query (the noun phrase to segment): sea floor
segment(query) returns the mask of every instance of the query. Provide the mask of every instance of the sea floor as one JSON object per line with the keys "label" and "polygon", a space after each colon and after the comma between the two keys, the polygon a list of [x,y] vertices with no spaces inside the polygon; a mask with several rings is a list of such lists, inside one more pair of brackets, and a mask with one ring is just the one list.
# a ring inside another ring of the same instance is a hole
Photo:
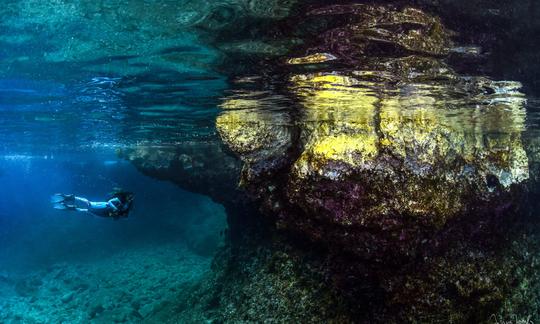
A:
{"label": "sea floor", "polygon": [[158,246],[152,245],[133,247],[92,262],[75,262],[54,264],[45,269],[24,273],[0,273],[0,323],[100,323],[129,322],[147,322],[156,313],[175,309],[174,304],[188,288],[199,282],[210,266],[211,258],[197,255],[181,243],[169,243]]}

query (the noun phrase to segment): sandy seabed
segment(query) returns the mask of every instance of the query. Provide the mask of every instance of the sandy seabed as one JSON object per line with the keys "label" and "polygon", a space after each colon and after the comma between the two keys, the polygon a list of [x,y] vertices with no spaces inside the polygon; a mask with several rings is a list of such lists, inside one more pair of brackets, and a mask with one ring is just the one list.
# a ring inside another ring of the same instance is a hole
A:
{"label": "sandy seabed", "polygon": [[210,266],[211,258],[196,255],[182,244],[168,244],[159,246],[151,245],[132,248],[92,262],[75,262],[55,264],[45,269],[28,273],[0,273],[0,323],[99,323],[126,322],[143,322],[152,318],[154,314],[174,308],[179,296],[194,284],[198,282]]}

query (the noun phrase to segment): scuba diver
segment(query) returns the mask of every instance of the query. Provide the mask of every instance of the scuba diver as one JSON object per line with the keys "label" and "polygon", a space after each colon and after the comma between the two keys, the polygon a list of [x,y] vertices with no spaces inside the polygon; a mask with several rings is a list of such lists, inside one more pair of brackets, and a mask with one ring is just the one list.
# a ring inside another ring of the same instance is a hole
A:
{"label": "scuba diver", "polygon": [[102,217],[109,217],[114,219],[127,218],[133,206],[134,193],[122,191],[115,191],[107,201],[103,202],[92,202],[85,198],[79,197],[72,194],[56,194],[51,197],[51,202],[55,209],[72,211],[87,212],[94,215]]}

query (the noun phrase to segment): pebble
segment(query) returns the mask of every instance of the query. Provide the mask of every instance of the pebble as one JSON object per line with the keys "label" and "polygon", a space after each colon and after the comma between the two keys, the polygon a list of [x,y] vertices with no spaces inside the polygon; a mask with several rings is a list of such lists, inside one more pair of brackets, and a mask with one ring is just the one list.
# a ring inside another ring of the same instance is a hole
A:
{"label": "pebble", "polygon": [[74,296],[74,292],[69,292],[65,294],[61,297],[62,304],[63,302],[64,304],[69,303],[72,299],[73,301]]}
{"label": "pebble", "polygon": [[144,304],[139,310],[139,314],[144,318],[145,318],[149,315],[154,311],[154,304]]}

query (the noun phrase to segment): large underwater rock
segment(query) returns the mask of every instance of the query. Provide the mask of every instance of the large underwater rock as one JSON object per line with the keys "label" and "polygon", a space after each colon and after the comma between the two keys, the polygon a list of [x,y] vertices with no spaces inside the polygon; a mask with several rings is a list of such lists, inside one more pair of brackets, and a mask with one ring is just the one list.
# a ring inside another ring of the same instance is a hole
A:
{"label": "large underwater rock", "polygon": [[[271,60],[237,68],[233,88],[223,100],[216,127],[224,146],[210,144],[207,152],[138,148],[125,155],[146,173],[208,195],[229,207],[228,211],[252,201],[259,211],[249,208],[229,218],[229,225],[238,238],[216,257],[213,271],[195,292],[191,305],[217,322],[266,321],[288,322],[309,318],[313,322],[484,322],[496,319],[538,317],[539,257],[538,224],[529,196],[536,180],[535,141],[524,137],[526,130],[526,98],[519,82],[497,80],[481,73],[489,60],[480,45],[496,47],[491,40],[447,27],[448,16],[439,16],[407,5],[357,5],[309,6],[304,21],[280,25],[268,31],[290,41],[282,50],[265,49],[263,43],[254,43],[239,36],[235,46],[217,44],[224,52],[267,55]],[[183,160],[192,159],[202,166],[194,169],[183,167]],[[182,319],[202,319],[185,310]],[[263,68],[255,74],[241,75],[243,71]],[[215,31],[222,36],[232,32],[227,28]],[[444,11],[450,4],[430,7]],[[469,74],[463,70],[475,66]]]}
{"label": "large underwater rock", "polygon": [[231,203],[238,199],[240,194],[237,189],[238,175],[241,166],[237,160],[224,152],[223,147],[216,141],[193,141],[182,145],[158,147],[151,145],[139,145],[135,147],[118,151],[118,156],[130,161],[142,172],[155,178],[172,181],[187,190],[209,196],[221,203]]}
{"label": "large underwater rock", "polygon": [[[327,240],[363,255],[376,257],[388,248],[409,254],[423,241],[452,221],[510,209],[517,201],[515,196],[529,177],[528,160],[521,139],[525,119],[524,100],[517,82],[497,82],[486,78],[460,76],[441,60],[416,54],[397,58],[362,59],[352,70],[293,74],[288,79],[288,89],[299,107],[294,115],[282,112],[278,106],[288,104],[279,95],[256,92],[236,93],[223,103],[224,112],[217,118],[217,127],[225,143],[246,162],[241,183],[278,218],[278,225],[303,232],[316,240]],[[439,24],[414,10],[415,16],[403,18],[391,11],[392,24],[411,24],[411,18]],[[290,215],[289,209],[301,211],[303,215],[295,217]],[[341,53],[331,52],[326,54],[340,61]],[[265,101],[278,102],[277,107],[268,107]],[[402,46],[401,41],[388,39],[384,41]],[[371,15],[384,13],[378,6]],[[377,22],[384,25],[389,18],[384,17]]]}
{"label": "large underwater rock", "polygon": [[[252,89],[253,78],[238,78],[239,89],[224,100],[216,125],[224,142],[244,163],[240,184],[260,206],[261,210],[295,246],[311,245],[324,251],[318,265],[333,287],[349,300],[363,300],[374,292],[381,301],[361,315],[352,310],[353,317],[382,321],[393,320],[422,321],[486,321],[493,315],[507,316],[520,307],[535,314],[539,305],[513,296],[534,295],[536,258],[528,259],[526,255],[538,255],[538,246],[524,233],[524,223],[520,219],[530,185],[529,159],[522,134],[525,130],[525,97],[518,82],[495,81],[487,77],[465,75],[455,71],[446,59],[457,54],[463,60],[477,60],[477,49],[473,46],[459,46],[451,39],[455,34],[444,27],[439,19],[417,9],[380,6],[351,5],[327,7],[311,11],[309,15],[348,16],[327,32],[322,32],[318,42],[308,41],[304,53],[282,60],[291,67],[284,86],[275,91]],[[351,306],[357,311],[363,307]]]}

